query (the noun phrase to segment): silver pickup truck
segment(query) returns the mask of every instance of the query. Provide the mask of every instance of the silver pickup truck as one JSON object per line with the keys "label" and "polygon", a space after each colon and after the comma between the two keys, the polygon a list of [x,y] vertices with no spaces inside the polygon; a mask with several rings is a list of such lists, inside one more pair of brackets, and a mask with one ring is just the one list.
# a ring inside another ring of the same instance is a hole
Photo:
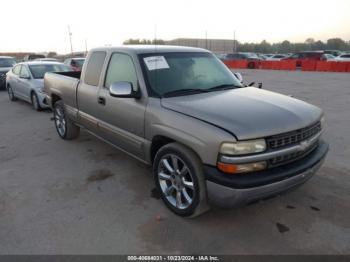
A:
{"label": "silver pickup truck", "polygon": [[195,48],[164,46],[126,46],[113,48],[98,48],[90,51],[81,72],[47,73],[45,79],[46,100],[53,110],[55,127],[59,136],[64,139],[73,139],[77,137],[81,128],[147,164],[152,165],[154,180],[164,202],[172,211],[181,216],[196,216],[207,210],[211,204],[229,207],[240,206],[294,189],[309,179],[321,165],[328,151],[328,146],[320,137],[323,130],[324,123],[322,110],[305,102],[283,95],[253,87],[245,87],[238,79],[223,63],[207,50]]}

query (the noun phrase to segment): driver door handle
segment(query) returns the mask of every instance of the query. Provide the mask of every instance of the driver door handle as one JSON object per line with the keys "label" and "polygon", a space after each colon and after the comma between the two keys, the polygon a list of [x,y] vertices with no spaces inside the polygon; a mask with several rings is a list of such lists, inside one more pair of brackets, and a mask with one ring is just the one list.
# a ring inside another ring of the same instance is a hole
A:
{"label": "driver door handle", "polygon": [[102,105],[105,105],[106,103],[106,99],[103,97],[98,97],[98,103]]}

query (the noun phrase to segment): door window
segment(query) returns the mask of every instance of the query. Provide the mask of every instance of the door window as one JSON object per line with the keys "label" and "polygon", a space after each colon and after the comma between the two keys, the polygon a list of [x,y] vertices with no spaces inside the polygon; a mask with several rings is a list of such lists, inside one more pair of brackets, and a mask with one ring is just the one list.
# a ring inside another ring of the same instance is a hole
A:
{"label": "door window", "polygon": [[120,53],[114,53],[111,58],[108,67],[104,86],[108,88],[109,88],[112,83],[119,82],[128,82],[132,83],[133,89],[136,90],[138,81],[135,68],[131,57],[128,55]]}
{"label": "door window", "polygon": [[22,65],[19,65],[15,66],[12,70],[12,71],[15,75],[19,75],[20,74],[21,66]]}
{"label": "door window", "polygon": [[22,78],[29,78],[30,76],[28,69],[27,70],[26,66],[22,66],[20,74],[21,79]]}
{"label": "door window", "polygon": [[102,51],[96,51],[92,53],[90,57],[86,68],[84,82],[89,85],[98,86],[100,77],[102,70],[103,65],[106,57],[106,52]]}

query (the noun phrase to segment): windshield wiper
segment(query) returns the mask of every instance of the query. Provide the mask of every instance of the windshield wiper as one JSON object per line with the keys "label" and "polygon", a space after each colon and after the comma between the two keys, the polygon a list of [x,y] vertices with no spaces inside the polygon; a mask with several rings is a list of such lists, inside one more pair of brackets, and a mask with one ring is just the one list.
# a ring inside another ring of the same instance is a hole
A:
{"label": "windshield wiper", "polygon": [[162,95],[162,97],[166,98],[167,97],[178,96],[191,94],[195,94],[208,92],[207,90],[203,89],[178,89],[180,90],[176,90],[168,92]]}
{"label": "windshield wiper", "polygon": [[238,88],[241,88],[241,86],[239,86],[232,84],[220,84],[222,85],[215,86],[205,90],[207,90],[207,92],[212,91],[226,90]]}

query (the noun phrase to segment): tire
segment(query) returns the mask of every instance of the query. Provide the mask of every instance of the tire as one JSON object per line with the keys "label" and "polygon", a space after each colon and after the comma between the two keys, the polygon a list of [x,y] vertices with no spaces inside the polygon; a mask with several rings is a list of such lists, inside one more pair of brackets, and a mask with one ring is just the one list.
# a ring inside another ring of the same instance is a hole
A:
{"label": "tire", "polygon": [[34,109],[34,110],[39,111],[43,110],[42,109],[40,105],[38,97],[36,93],[34,92],[32,92],[31,95],[31,99],[32,105]]}
{"label": "tire", "polygon": [[70,140],[74,139],[78,137],[80,132],[80,128],[73,123],[65,114],[64,105],[62,100],[58,100],[60,101],[55,102],[53,110],[54,118],[54,122],[56,129],[57,132],[60,137],[65,140]]}
{"label": "tire", "polygon": [[9,95],[9,100],[13,102],[17,100],[17,98],[16,98],[12,89],[10,85],[7,86],[8,97]]}
{"label": "tire", "polygon": [[[187,217],[195,217],[209,210],[207,199],[206,185],[201,162],[197,155],[193,151],[178,143],[171,143],[160,148],[155,157],[153,165],[153,175],[157,190],[160,192],[162,200],[171,211],[180,216]],[[173,167],[177,165],[177,169]]]}

